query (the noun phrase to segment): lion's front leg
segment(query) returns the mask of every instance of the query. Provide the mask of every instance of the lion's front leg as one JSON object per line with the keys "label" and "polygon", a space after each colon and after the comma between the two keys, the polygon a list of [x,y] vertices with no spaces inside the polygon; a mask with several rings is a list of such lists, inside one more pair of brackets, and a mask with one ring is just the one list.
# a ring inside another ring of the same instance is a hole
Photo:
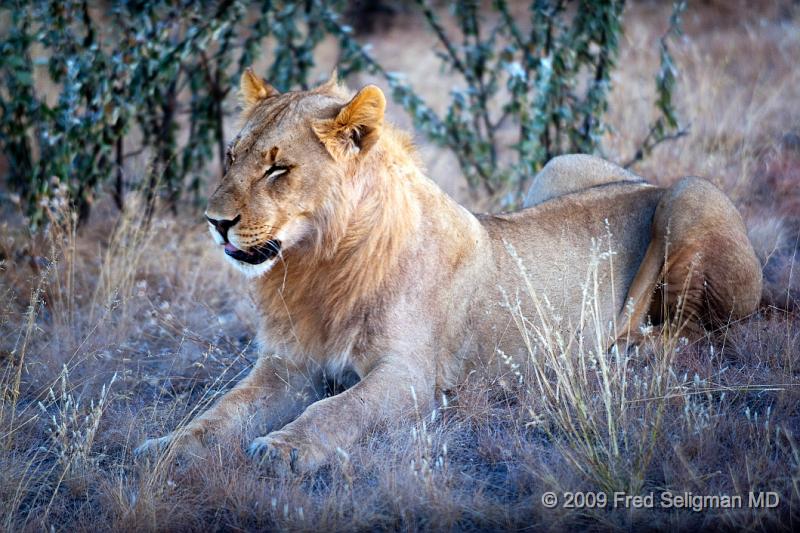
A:
{"label": "lion's front leg", "polygon": [[184,426],[163,437],[149,439],[133,451],[137,456],[148,452],[165,450],[168,446],[186,456],[202,456],[211,442],[228,442],[241,436],[246,427],[256,428],[260,431],[278,428],[301,413],[306,406],[321,396],[321,383],[317,372],[284,364],[281,360],[260,358],[250,373],[232,389],[216,401],[214,405]]}
{"label": "lion's front leg", "polygon": [[386,359],[370,372],[355,386],[337,395],[316,402],[309,406],[301,416],[281,429],[255,439],[248,448],[248,453],[263,460],[278,460],[290,465],[294,471],[314,470],[339,448],[346,449],[361,437],[364,431],[382,420],[390,420],[410,415],[417,409],[424,413],[433,405],[434,385],[432,370],[411,362]]}

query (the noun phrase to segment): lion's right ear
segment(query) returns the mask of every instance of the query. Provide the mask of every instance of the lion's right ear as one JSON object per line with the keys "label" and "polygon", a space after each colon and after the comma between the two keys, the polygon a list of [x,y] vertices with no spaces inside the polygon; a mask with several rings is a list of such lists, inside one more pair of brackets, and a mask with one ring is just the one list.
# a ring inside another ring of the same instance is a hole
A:
{"label": "lion's right ear", "polygon": [[278,91],[263,79],[255,74],[251,68],[247,68],[241,77],[240,86],[240,92],[242,103],[243,113],[247,114],[253,107],[263,100],[280,94]]}
{"label": "lion's right ear", "polygon": [[337,159],[345,159],[360,154],[366,153],[378,140],[382,128],[386,103],[383,92],[375,85],[367,85],[358,92],[349,103],[344,106],[333,119],[321,120],[313,124],[313,129],[330,154]]}

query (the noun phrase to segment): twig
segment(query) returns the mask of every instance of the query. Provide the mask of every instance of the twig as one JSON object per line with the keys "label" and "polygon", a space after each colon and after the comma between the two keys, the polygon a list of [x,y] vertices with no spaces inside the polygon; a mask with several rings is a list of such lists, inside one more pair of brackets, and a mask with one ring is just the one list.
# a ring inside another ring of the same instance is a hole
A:
{"label": "twig", "polygon": [[114,201],[119,211],[123,211],[125,199],[124,196],[124,180],[123,165],[125,157],[123,145],[123,135],[118,135],[116,142],[115,150],[116,160],[116,175],[115,188],[113,194]]}
{"label": "twig", "polygon": [[435,14],[425,0],[417,0],[418,5],[422,8],[423,12],[428,23],[434,31],[440,41],[445,47],[453,65],[458,71],[462,73],[468,81],[472,82],[472,77],[460,59],[452,43],[442,27],[438,22]]}
{"label": "twig", "polygon": [[666,141],[676,140],[687,135],[690,130],[691,123],[671,134],[663,135],[654,138],[657,129],[657,125],[653,125],[645,138],[631,159],[622,165],[626,170],[634,164],[640,161],[658,145]]}

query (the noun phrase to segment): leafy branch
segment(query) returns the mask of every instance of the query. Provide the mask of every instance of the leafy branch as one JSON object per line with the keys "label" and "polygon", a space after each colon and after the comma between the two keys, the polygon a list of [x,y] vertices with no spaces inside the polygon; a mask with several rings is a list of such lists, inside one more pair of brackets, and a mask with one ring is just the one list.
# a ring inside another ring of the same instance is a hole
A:
{"label": "leafy branch", "polygon": [[649,129],[647,134],[631,158],[622,165],[626,168],[630,167],[652,153],[653,149],[661,143],[678,139],[687,135],[690,129],[690,124],[680,126],[677,113],[673,100],[677,71],[669,47],[669,38],[682,35],[681,17],[686,8],[686,4],[684,0],[673,2],[673,7],[669,27],[659,40],[660,64],[659,70],[656,76],[656,107],[659,114]]}
{"label": "leafy branch", "polygon": [[[6,34],[0,37],[0,144],[9,163],[6,178],[34,228],[42,223],[47,206],[65,192],[83,220],[88,217],[98,191],[109,182],[116,205],[124,210],[127,190],[139,188],[149,200],[162,199],[175,212],[181,198],[190,193],[197,202],[210,160],[223,157],[225,144],[226,99],[245,67],[253,64],[270,37],[268,79],[280,90],[308,87],[315,51],[330,36],[338,42],[340,75],[366,71],[385,78],[395,101],[409,113],[417,130],[431,141],[452,150],[472,190],[511,205],[519,201],[536,172],[554,155],[566,152],[597,152],[606,127],[604,119],[621,36],[624,0],[529,0],[526,16],[506,0],[494,0],[489,7],[475,0],[453,3],[448,14],[429,0],[414,0],[421,16],[438,43],[436,54],[456,79],[443,114],[438,114],[411,86],[403,73],[387,71],[356,38],[341,14],[345,3],[340,0],[262,0],[255,4],[241,0],[189,3],[164,0],[149,2],[111,2],[107,21],[95,20],[87,0],[37,0],[3,4],[0,13],[10,21]],[[678,2],[673,11],[669,29],[660,40],[661,67],[656,78],[658,116],[628,165],[638,162],[661,143],[686,134],[687,128],[680,128],[673,100],[676,73],[669,48],[669,37],[680,34],[680,16],[686,4]],[[152,160],[151,171],[136,181],[124,173],[125,162],[140,153]],[[56,90],[56,98],[47,98],[33,81],[45,73]]]}

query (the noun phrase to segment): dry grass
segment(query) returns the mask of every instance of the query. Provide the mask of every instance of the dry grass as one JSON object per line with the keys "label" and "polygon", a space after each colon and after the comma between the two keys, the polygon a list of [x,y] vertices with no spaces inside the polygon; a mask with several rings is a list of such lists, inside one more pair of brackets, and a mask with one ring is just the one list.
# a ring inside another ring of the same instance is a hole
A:
{"label": "dry grass", "polygon": [[[800,17],[781,5],[757,9],[726,4],[689,6],[686,39],[674,49],[683,75],[679,91],[684,118],[692,123],[690,136],[660,148],[636,170],[662,184],[689,173],[709,177],[730,194],[741,208],[767,269],[766,299],[790,311],[765,306],[752,318],[729,326],[722,342],[687,344],[668,332],[653,334],[635,354],[606,353],[597,338],[572,346],[547,328],[547,310],[520,309],[509,301],[510,311],[531,340],[530,364],[510,368],[504,385],[473,377],[435,412],[380,428],[315,474],[297,477],[256,469],[240,448],[222,450],[206,465],[175,465],[170,459],[134,463],[130,450],[147,436],[164,434],[241,377],[254,358],[255,315],[243,281],[214,253],[198,214],[159,218],[146,227],[133,205],[124,216],[98,212],[89,226],[76,231],[69,216],[34,238],[12,222],[3,222],[0,234],[0,525],[4,530],[365,529],[696,529],[793,529],[800,517],[800,422],[798,284],[794,258],[800,233],[800,81]],[[614,129],[604,148],[612,159],[625,159],[644,133],[656,60],[653,43],[662,30],[668,6],[649,4],[632,6],[610,116]],[[540,498],[544,491],[607,491],[745,495],[745,508],[729,510],[544,509]],[[747,509],[748,491],[776,491],[782,503],[775,509]],[[440,153],[425,149],[434,178]],[[587,318],[592,316],[592,292],[586,291]],[[53,214],[63,214],[64,206],[55,201]],[[394,49],[385,41],[375,51]],[[422,69],[411,76],[431,76]]]}

